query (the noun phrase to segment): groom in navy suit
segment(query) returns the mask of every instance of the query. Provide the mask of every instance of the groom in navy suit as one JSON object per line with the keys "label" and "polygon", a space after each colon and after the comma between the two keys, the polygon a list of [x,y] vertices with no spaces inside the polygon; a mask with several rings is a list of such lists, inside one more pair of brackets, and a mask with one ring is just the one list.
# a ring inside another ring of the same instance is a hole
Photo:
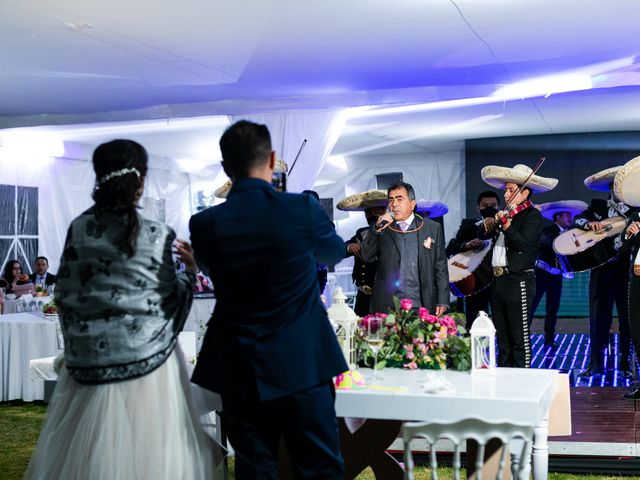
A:
{"label": "groom in navy suit", "polygon": [[316,276],[316,262],[333,265],[344,257],[344,244],[318,202],[309,196],[276,192],[270,183],[276,158],[267,126],[242,120],[227,128],[220,141],[224,170],[234,182],[226,202],[196,214],[190,220],[191,237],[197,261],[213,281],[217,302],[206,333],[192,381],[221,395],[223,400],[223,422],[236,454],[236,479],[277,479],[278,442],[283,439],[289,453],[296,478],[313,479],[337,479],[343,477],[343,462],[339,446],[332,377],[348,369],[321,301]]}

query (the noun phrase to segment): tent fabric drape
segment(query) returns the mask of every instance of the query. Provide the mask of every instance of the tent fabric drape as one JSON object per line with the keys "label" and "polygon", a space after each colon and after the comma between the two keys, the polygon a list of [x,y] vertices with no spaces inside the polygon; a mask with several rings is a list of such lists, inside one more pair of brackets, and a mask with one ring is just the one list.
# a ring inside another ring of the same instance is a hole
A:
{"label": "tent fabric drape", "polygon": [[[298,192],[312,188],[319,173],[339,137],[345,118],[343,111],[315,111],[311,112],[269,113],[236,116],[231,117],[233,122],[240,120],[248,120],[265,125],[269,128],[273,148],[276,152],[277,157],[287,162],[290,170],[287,180],[287,191]],[[293,163],[305,139],[307,141],[295,165]]]}
{"label": "tent fabric drape", "polygon": [[[37,212],[34,219],[33,212],[28,216],[30,220],[26,220],[26,214],[34,205],[28,199],[36,190],[25,189],[23,194],[19,194],[19,205],[23,205],[25,215],[19,216],[19,227],[23,233],[38,240],[24,241],[27,256],[30,263],[38,255],[48,256],[51,272],[57,272],[60,257],[70,221],[93,204],[91,197],[95,180],[93,169],[90,161],[62,158],[56,158],[45,162],[29,162],[17,160],[11,163],[4,161],[0,173],[0,184],[21,187],[37,187]],[[176,230],[179,237],[188,239],[188,222],[190,215],[189,181],[188,174],[150,168],[146,179],[144,196],[157,200],[164,200],[166,223]],[[3,219],[7,218],[5,210],[10,202],[4,194],[0,194],[0,213]],[[0,248],[8,248],[6,239],[0,237]],[[23,265],[24,270],[31,271],[33,265]],[[12,214],[8,216],[10,222],[15,222],[12,218]],[[1,228],[8,228],[5,223]]]}

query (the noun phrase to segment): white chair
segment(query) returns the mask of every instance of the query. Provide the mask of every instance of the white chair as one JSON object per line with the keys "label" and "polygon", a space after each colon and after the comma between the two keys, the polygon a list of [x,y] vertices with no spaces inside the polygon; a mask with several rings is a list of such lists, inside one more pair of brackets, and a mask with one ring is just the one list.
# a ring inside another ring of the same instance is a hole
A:
{"label": "white chair", "polygon": [[496,479],[502,479],[505,461],[507,446],[511,447],[512,463],[511,467],[513,478],[523,480],[529,478],[531,468],[530,461],[533,437],[533,427],[508,423],[493,423],[475,418],[471,418],[452,423],[406,422],[402,430],[404,446],[405,480],[414,480],[413,470],[414,464],[410,446],[411,439],[422,438],[426,440],[430,453],[431,480],[438,480],[437,470],[436,447],[438,440],[446,439],[454,443],[454,456],[453,460],[454,478],[459,480],[461,464],[460,458],[461,446],[465,445],[467,440],[475,440],[478,445],[474,464],[477,480],[482,480],[482,469],[484,465],[485,447],[490,440],[497,439],[502,443],[500,450],[500,457]]}

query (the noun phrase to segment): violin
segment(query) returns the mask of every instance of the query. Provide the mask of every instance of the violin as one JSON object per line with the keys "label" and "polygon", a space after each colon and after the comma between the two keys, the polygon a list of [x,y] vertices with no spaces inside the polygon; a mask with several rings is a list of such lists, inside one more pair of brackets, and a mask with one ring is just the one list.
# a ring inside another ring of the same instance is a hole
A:
{"label": "violin", "polygon": [[[527,200],[518,205],[511,205],[507,206],[504,210],[498,212],[493,218],[485,219],[484,225],[487,233],[494,230],[495,228],[502,227],[508,223],[508,221],[515,217],[519,213],[525,210],[533,205],[530,200]],[[485,222],[489,219],[489,223]]]}

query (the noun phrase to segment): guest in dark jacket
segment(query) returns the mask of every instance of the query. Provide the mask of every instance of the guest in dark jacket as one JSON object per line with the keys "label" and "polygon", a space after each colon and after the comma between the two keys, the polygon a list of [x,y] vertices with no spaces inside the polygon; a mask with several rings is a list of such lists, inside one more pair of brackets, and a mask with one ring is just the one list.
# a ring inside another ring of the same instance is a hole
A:
{"label": "guest in dark jacket", "polygon": [[55,284],[57,279],[56,275],[52,274],[48,272],[49,264],[48,260],[45,256],[40,256],[36,258],[35,265],[35,270],[29,277],[30,282],[45,289],[51,285]]}

